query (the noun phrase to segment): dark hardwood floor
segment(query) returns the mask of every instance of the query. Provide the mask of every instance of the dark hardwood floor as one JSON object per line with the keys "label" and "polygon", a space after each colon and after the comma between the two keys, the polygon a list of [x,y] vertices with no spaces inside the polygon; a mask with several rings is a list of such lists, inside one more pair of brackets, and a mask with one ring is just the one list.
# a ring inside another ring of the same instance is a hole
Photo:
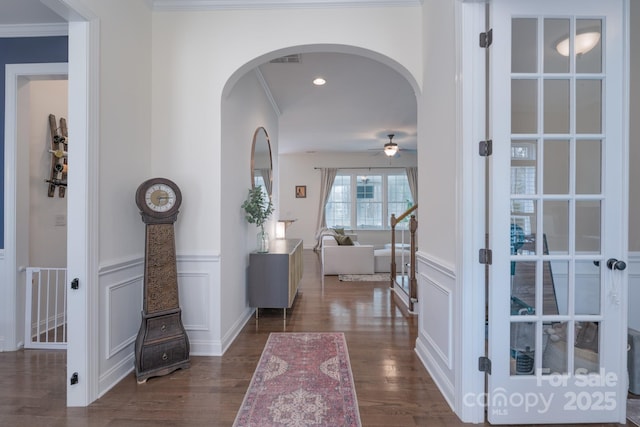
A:
{"label": "dark hardwood floor", "polygon": [[258,319],[252,318],[223,357],[191,357],[191,367],[166,376],[149,379],[145,384],[138,385],[133,373],[87,408],[66,408],[66,357],[64,351],[32,350],[0,353],[0,426],[56,427],[185,426],[231,426],[270,332],[291,331],[343,331],[346,337],[363,426],[427,426],[432,427],[465,425],[454,415],[414,352],[418,318],[405,315],[395,303],[386,283],[339,282],[336,276],[328,276],[322,282],[318,254],[305,250],[305,270],[297,299],[285,322],[281,310],[260,310]]}

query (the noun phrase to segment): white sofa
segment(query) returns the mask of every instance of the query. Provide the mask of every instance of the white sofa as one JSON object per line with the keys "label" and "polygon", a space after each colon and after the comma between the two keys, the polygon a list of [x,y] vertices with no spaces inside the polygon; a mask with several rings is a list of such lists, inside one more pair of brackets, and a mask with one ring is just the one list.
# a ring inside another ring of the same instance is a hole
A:
{"label": "white sofa", "polygon": [[323,273],[325,275],[354,274],[374,274],[374,245],[361,245],[357,243],[357,237],[354,235],[349,235],[354,242],[354,246],[339,245],[333,235],[326,235],[322,237],[322,245],[321,249]]}

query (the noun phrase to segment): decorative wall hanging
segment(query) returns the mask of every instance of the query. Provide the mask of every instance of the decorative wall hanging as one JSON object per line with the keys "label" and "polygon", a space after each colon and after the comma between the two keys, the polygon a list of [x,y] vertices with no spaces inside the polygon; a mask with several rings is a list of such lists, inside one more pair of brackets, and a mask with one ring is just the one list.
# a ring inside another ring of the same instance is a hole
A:
{"label": "decorative wall hanging", "polygon": [[53,197],[57,186],[59,197],[64,197],[66,192],[67,182],[67,172],[68,168],[67,159],[68,135],[66,119],[60,117],[60,124],[58,128],[55,115],[49,114],[49,122],[51,138],[49,153],[51,154],[50,178],[46,181],[48,184],[48,197]]}

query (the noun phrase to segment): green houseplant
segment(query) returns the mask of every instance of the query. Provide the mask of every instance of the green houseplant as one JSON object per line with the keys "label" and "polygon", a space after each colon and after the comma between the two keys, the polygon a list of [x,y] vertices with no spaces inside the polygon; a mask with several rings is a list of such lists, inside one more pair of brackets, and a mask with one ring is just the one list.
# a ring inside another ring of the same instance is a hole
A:
{"label": "green houseplant", "polygon": [[248,197],[241,206],[245,212],[245,217],[247,221],[260,227],[260,231],[257,236],[258,248],[257,247],[258,252],[268,252],[269,244],[269,238],[268,234],[264,229],[264,224],[273,211],[273,206],[269,197],[266,195],[261,186],[256,186],[248,190]]}

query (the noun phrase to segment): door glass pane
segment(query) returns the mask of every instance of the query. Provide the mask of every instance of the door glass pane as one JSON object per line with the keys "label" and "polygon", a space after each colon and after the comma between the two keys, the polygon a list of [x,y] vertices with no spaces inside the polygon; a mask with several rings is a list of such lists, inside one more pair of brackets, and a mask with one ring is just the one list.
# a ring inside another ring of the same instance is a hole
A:
{"label": "door glass pane", "polygon": [[546,375],[559,374],[566,374],[568,371],[567,335],[567,322],[552,322],[544,326],[543,337],[543,342],[544,350],[542,360],[542,373]]}
{"label": "door glass pane", "polygon": [[581,321],[583,322],[576,322],[574,357],[574,368],[576,373],[583,374],[595,372],[599,372],[599,322]]}
{"label": "door glass pane", "polygon": [[567,254],[569,249],[569,201],[558,201],[552,200],[544,202],[543,211],[544,212],[543,227],[544,234],[547,242],[549,252],[552,254]]}
{"label": "door glass pane", "polygon": [[576,201],[575,225],[576,233],[576,240],[575,245],[576,253],[600,254],[601,226],[601,201],[588,201]]}
{"label": "door glass pane", "polygon": [[601,190],[602,173],[601,169],[602,161],[602,144],[601,140],[578,140],[576,143],[576,194],[600,194]]}
{"label": "door glass pane", "polygon": [[544,82],[544,133],[569,133],[569,128],[570,106],[569,80],[561,79],[546,79]]}
{"label": "door glass pane", "polygon": [[569,70],[569,56],[560,54],[556,48],[557,44],[562,40],[568,37],[570,29],[570,21],[567,19],[544,19],[544,45],[546,48],[544,58],[544,73],[567,73]]}
{"label": "door glass pane", "polygon": [[598,261],[584,260],[576,261],[575,309],[575,314],[596,315],[600,314],[601,277],[601,268]]}
{"label": "door glass pane", "polygon": [[511,315],[528,315],[535,314],[536,274],[536,261],[511,261]]}
{"label": "door glass pane", "polygon": [[569,270],[567,261],[562,261],[557,260],[553,261],[543,261],[543,315],[564,315],[568,314],[568,299],[569,291],[568,274]]}
{"label": "door glass pane", "polygon": [[544,140],[544,165],[543,184],[544,194],[568,194],[569,190],[570,152],[568,140]]}
{"label": "door glass pane", "polygon": [[512,133],[537,133],[537,101],[538,97],[537,90],[537,80],[524,79],[522,80],[512,80],[511,85],[511,99],[511,125]]}
{"label": "door glass pane", "polygon": [[535,343],[535,322],[511,322],[511,347],[510,351],[511,361],[511,375],[534,375]]}
{"label": "door glass pane", "polygon": [[512,244],[511,249],[511,254],[519,254],[526,237],[536,232],[537,223],[536,222],[536,201],[528,199],[516,199],[511,201],[511,240]]}
{"label": "door glass pane", "polygon": [[576,81],[576,132],[583,134],[598,134],[602,132],[602,80],[596,80],[582,79]]}
{"label": "door glass pane", "polygon": [[537,156],[537,145],[535,140],[528,140],[522,141],[512,141],[511,152],[511,194],[536,194],[537,168],[536,160]]}
{"label": "door glass pane", "polygon": [[512,49],[511,56],[513,73],[535,73],[537,70],[537,18],[517,18],[512,20]]}
{"label": "door glass pane", "polygon": [[602,72],[602,42],[601,38],[602,30],[602,21],[598,19],[577,19],[576,22],[576,73],[598,73]]}

